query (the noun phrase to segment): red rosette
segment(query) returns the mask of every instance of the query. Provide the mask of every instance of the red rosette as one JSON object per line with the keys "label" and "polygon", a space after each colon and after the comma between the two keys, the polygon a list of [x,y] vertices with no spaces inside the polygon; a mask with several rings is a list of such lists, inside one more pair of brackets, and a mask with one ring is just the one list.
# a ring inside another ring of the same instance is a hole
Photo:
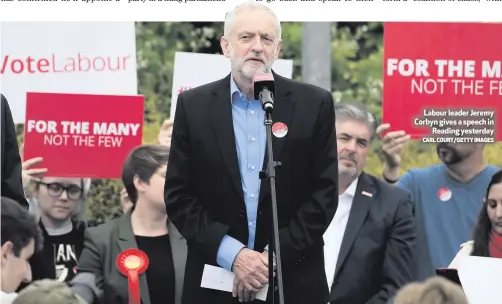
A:
{"label": "red rosette", "polygon": [[116,263],[117,269],[124,275],[128,277],[129,303],[132,304],[141,304],[140,296],[139,279],[139,275],[146,271],[149,265],[149,261],[148,257],[145,252],[135,248],[130,248],[122,252],[117,256]]}

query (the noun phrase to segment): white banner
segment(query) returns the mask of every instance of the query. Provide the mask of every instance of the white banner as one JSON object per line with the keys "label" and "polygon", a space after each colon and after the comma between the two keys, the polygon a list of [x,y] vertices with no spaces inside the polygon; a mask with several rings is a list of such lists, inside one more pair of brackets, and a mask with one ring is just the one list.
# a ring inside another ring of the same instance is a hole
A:
{"label": "white banner", "polygon": [[[231,64],[229,59],[223,55],[194,53],[176,52],[175,57],[170,117],[174,118],[176,108],[176,104],[179,93],[186,90],[215,81],[219,79],[223,78],[229,74],[231,70]],[[278,59],[274,62],[273,69],[277,74],[287,78],[292,78],[293,70],[293,60]]]}
{"label": "white banner", "polygon": [[[49,22],[45,23],[31,22],[4,22],[1,27],[0,44],[0,85],[1,93],[7,97],[15,123],[24,123],[26,107],[26,92],[71,93],[112,95],[137,95],[136,47],[134,22]],[[68,108],[61,111],[70,111],[72,103],[68,103]]]}

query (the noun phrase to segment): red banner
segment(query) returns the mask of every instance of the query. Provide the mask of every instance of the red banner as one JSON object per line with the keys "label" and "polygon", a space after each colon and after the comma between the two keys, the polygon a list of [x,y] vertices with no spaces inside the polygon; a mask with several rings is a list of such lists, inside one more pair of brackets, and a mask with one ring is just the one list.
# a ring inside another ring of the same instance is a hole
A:
{"label": "red banner", "polygon": [[[502,114],[502,24],[478,23],[389,23],[384,24],[384,63],[383,122],[391,124],[391,130],[403,130],[416,139],[428,135],[455,138],[460,142],[490,142],[490,137],[502,140],[502,122],[494,116]],[[472,138],[469,140],[461,140],[460,137]]]}
{"label": "red banner", "polygon": [[43,162],[39,167],[48,168],[46,176],[61,177],[120,178],[123,163],[131,149],[142,144],[142,128],[144,116],[144,96],[115,96],[41,93],[28,93],[24,141],[24,160],[39,157],[43,157]]}

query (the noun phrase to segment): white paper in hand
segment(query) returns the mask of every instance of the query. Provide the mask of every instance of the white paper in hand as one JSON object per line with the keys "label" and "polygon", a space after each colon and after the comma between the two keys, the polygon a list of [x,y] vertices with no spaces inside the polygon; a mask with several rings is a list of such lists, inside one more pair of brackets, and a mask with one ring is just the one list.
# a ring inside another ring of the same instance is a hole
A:
{"label": "white paper in hand", "polygon": [[479,304],[500,303],[500,291],[502,287],[502,281],[499,276],[502,272],[502,259],[491,258],[472,256],[467,256],[463,258],[458,270],[459,276],[463,289],[470,304]]}
{"label": "white paper in hand", "polygon": [[[211,289],[229,292],[232,292],[233,288],[233,284],[235,275],[231,272],[223,268],[205,264],[201,282],[201,287]],[[260,290],[256,295],[256,299],[266,301],[268,290],[268,284]]]}

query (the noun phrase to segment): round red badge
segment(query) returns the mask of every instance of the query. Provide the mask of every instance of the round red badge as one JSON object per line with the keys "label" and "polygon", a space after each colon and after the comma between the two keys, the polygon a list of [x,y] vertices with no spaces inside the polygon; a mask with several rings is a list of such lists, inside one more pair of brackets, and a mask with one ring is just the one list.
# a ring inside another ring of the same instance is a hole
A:
{"label": "round red badge", "polygon": [[438,196],[441,201],[445,202],[450,200],[452,196],[452,193],[450,189],[448,188],[440,188],[438,191]]}
{"label": "round red badge", "polygon": [[133,248],[122,251],[117,257],[116,262],[117,269],[124,275],[128,277],[129,303],[132,304],[141,304],[139,285],[139,275],[144,272],[148,268],[149,264],[149,260],[147,255],[143,251]]}
{"label": "round red badge", "polygon": [[287,135],[288,131],[288,129],[287,125],[281,122],[277,122],[272,125],[272,133],[278,138],[282,138]]}

